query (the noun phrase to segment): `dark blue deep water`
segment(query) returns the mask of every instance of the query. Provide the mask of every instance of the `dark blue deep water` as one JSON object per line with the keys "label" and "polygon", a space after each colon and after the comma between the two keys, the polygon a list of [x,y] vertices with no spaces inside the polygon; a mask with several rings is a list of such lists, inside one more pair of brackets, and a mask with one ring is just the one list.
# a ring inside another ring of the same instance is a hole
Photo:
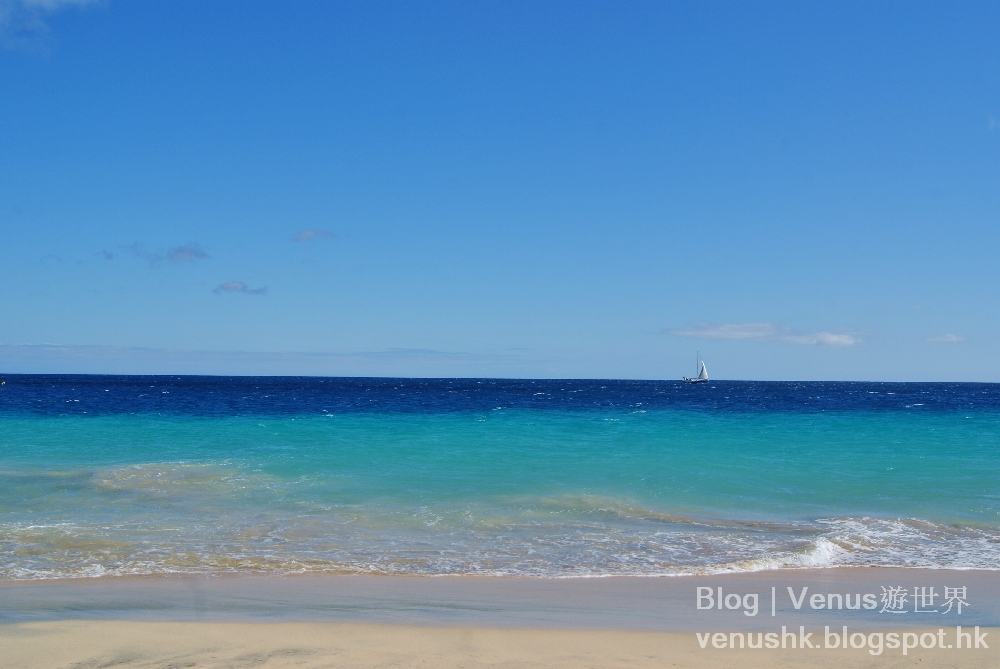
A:
{"label": "dark blue deep water", "polygon": [[587,411],[637,409],[724,412],[909,411],[1000,411],[1000,384],[946,383],[782,382],[718,381],[699,386],[676,381],[452,379],[147,376],[10,375],[0,397],[0,411],[41,415],[108,414],[146,414],[208,416],[260,415],[305,415],[325,413],[372,412],[443,413],[487,411],[500,407],[511,409],[562,411]]}

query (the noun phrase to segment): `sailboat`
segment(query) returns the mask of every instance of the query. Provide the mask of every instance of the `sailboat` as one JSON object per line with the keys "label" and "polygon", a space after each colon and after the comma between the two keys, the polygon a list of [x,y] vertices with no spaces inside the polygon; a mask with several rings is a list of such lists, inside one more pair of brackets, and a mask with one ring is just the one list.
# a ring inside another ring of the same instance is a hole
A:
{"label": "sailboat", "polygon": [[707,383],[709,379],[708,376],[707,369],[704,362],[700,357],[700,353],[697,354],[696,361],[696,376],[692,377],[683,377],[683,381],[687,383]]}

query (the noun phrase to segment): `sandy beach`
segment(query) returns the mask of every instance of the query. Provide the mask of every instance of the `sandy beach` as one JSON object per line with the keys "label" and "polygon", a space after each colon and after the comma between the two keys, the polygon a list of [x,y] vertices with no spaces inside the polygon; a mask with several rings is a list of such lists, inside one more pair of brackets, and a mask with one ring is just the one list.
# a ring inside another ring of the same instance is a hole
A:
{"label": "sandy beach", "polygon": [[[835,569],[675,578],[538,579],[317,576],[274,578],[201,578],[90,579],[0,583],[0,655],[4,669],[81,669],[105,667],[169,668],[182,667],[593,667],[991,667],[1000,666],[996,572],[890,569]],[[925,584],[942,592],[946,584],[967,586],[969,606],[962,614],[896,615],[870,610],[795,608],[780,596],[774,617],[765,601],[752,618],[740,610],[698,609],[697,587],[741,593],[799,592],[878,592],[882,583]],[[777,639],[784,627],[789,633],[779,648],[729,648],[741,633],[751,646],[772,632]],[[973,648],[955,648],[959,624]],[[850,643],[864,647],[846,649],[839,630],[848,625]],[[804,630],[813,649],[796,644]],[[895,631],[900,642],[894,648],[889,635]]]}
{"label": "sandy beach", "polygon": [[[283,667],[320,668],[428,667],[472,669],[482,667],[620,668],[633,667],[747,668],[766,667],[996,667],[1000,659],[997,650],[914,649],[904,656],[897,649],[874,657],[866,650],[735,650],[701,649],[695,634],[677,633],[404,626],[333,623],[204,623],[105,621],[65,621],[0,625],[0,651],[7,669],[34,669],[120,667],[151,669],[186,667],[222,668]],[[1000,638],[994,628],[989,636]]]}

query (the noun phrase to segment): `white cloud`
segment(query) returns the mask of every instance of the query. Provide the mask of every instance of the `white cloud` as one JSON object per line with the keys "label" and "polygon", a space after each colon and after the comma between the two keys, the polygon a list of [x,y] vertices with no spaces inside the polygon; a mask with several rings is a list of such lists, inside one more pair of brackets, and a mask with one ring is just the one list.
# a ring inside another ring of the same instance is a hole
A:
{"label": "white cloud", "polygon": [[840,348],[853,346],[861,343],[861,339],[852,334],[821,331],[817,332],[801,332],[769,323],[704,323],[694,328],[668,329],[665,333],[677,336],[719,340],[771,340],[800,345],[810,345]]}
{"label": "white cloud", "polygon": [[47,17],[64,9],[97,4],[100,0],[0,0],[0,44],[8,49],[28,46],[47,34],[49,30],[46,20]]}
{"label": "white cloud", "polygon": [[216,294],[227,293],[242,293],[252,295],[264,295],[268,290],[266,286],[254,289],[249,288],[243,281],[226,281],[219,285],[213,290]]}
{"label": "white cloud", "polygon": [[297,234],[294,238],[295,241],[302,243],[309,242],[317,239],[326,238],[336,239],[339,236],[334,233],[326,230],[318,229],[306,229]]}
{"label": "white cloud", "polygon": [[946,343],[957,343],[965,341],[965,337],[960,335],[950,334],[945,334],[943,335],[930,337],[926,340],[929,342]]}
{"label": "white cloud", "polygon": [[845,347],[857,345],[861,340],[853,335],[841,333],[819,332],[814,333],[787,335],[780,337],[781,340],[791,343],[803,345],[818,345],[832,347]]}

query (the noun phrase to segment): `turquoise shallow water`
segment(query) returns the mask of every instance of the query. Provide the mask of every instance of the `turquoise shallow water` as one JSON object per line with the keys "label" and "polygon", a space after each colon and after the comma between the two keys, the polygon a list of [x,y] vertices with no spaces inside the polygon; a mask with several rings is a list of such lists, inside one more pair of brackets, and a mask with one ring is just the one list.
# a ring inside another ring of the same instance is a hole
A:
{"label": "turquoise shallow water", "polygon": [[392,407],[268,411],[240,406],[219,410],[140,408],[122,395],[113,410],[97,403],[96,387],[79,396],[89,409],[78,409],[68,388],[57,383],[40,405],[11,395],[0,414],[0,579],[21,579],[151,573],[326,572],[564,576],[707,573],[778,568],[869,565],[999,569],[1000,565],[1000,413],[989,404],[924,409],[927,403],[838,407],[767,407],[769,400],[722,409],[714,404],[671,406],[672,400],[616,402],[595,406],[505,406],[492,401],[447,410],[416,392],[410,411]]}

